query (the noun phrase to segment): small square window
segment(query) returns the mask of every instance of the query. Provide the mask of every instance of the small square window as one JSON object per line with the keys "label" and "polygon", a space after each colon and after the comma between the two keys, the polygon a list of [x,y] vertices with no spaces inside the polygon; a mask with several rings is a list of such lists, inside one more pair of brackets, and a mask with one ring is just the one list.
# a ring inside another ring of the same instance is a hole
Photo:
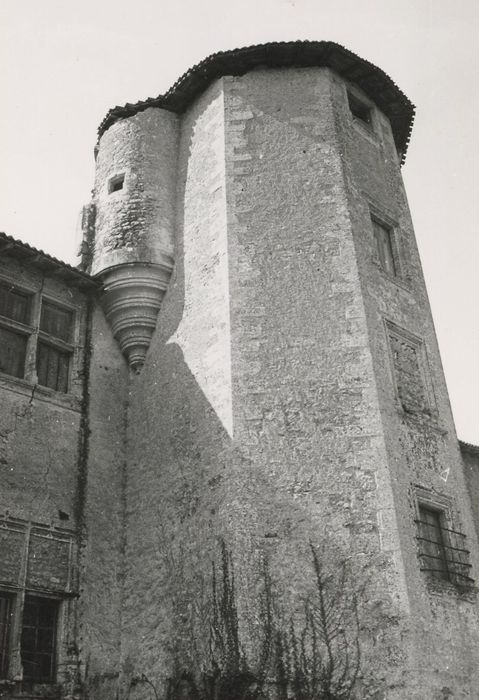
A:
{"label": "small square window", "polygon": [[117,191],[121,190],[124,186],[125,174],[123,173],[114,176],[109,179],[108,184],[108,193],[110,194]]}
{"label": "small square window", "polygon": [[393,277],[397,277],[397,265],[395,259],[393,247],[393,242],[392,238],[393,234],[392,228],[384,224],[373,218],[372,223],[379,262],[382,270]]}
{"label": "small square window", "polygon": [[57,601],[44,598],[27,595],[25,600],[22,625],[21,646],[21,657],[24,674],[24,678],[29,681],[41,683],[54,681],[55,669],[56,629],[58,606]]}
{"label": "small square window", "polygon": [[354,95],[348,91],[348,102],[350,111],[354,118],[360,121],[366,125],[371,128],[372,124],[372,111],[370,106],[366,104]]}

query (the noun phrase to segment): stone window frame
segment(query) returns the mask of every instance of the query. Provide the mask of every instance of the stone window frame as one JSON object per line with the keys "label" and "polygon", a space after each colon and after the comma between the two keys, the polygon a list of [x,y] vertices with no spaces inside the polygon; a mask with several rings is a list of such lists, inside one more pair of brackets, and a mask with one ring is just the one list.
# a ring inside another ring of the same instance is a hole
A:
{"label": "stone window frame", "polygon": [[[78,370],[80,338],[80,320],[82,312],[81,305],[69,302],[49,291],[44,291],[43,284],[40,289],[32,282],[23,280],[20,284],[3,271],[0,277],[0,284],[10,286],[22,293],[31,297],[29,323],[21,323],[4,316],[0,316],[0,326],[15,333],[28,336],[23,377],[19,377],[0,371],[0,380],[12,382],[21,386],[33,386],[46,396],[67,397],[75,396],[72,379],[74,372]],[[56,390],[38,383],[37,373],[36,369],[38,344],[41,340],[70,354],[67,388],[66,392]],[[67,310],[72,314],[71,337],[70,341],[66,342],[54,337],[40,329],[40,324],[42,305],[43,300],[60,308]]]}
{"label": "stone window frame", "polygon": [[[465,546],[467,542],[467,537],[460,529],[460,525],[453,506],[453,501],[449,496],[417,486],[414,489],[415,538],[419,567],[426,578],[428,584],[433,591],[438,591],[442,589],[470,589],[474,587],[474,581],[470,559],[470,552]],[[421,546],[421,507],[436,512],[439,517],[439,525],[443,539],[441,545],[443,552],[446,571],[431,572],[424,564],[422,557],[427,557]],[[437,573],[444,574],[438,576]]]}
{"label": "stone window frame", "polygon": [[[52,526],[44,525],[6,516],[6,518],[0,518],[0,532],[14,533],[25,539],[21,544],[22,557],[17,576],[0,580],[0,594],[11,599],[11,616],[7,644],[7,663],[0,680],[6,680],[11,683],[22,680],[22,640],[24,607],[26,598],[42,599],[55,604],[54,645],[52,652],[53,667],[51,677],[48,681],[25,679],[24,683],[29,686],[38,684],[58,687],[62,681],[60,669],[67,661],[65,653],[66,628],[68,617],[67,605],[78,596],[78,583],[75,565],[77,554],[77,538],[74,531]],[[33,538],[37,540],[60,541],[68,547],[68,563],[65,584],[57,589],[43,586],[39,587],[28,580],[28,564]]]}
{"label": "stone window frame", "polygon": [[[373,243],[373,262],[384,277],[401,286],[405,285],[404,263],[400,238],[400,229],[397,220],[388,214],[381,208],[369,201],[368,202],[370,227]],[[375,222],[389,231],[393,262],[395,270],[395,274],[391,274],[381,265],[376,238],[372,223]]]}
{"label": "stone window frame", "polygon": [[[376,105],[355,85],[351,83],[347,83],[344,87],[345,102],[350,121],[353,127],[364,136],[368,137],[369,140],[377,146],[379,143],[378,128],[376,110]],[[367,122],[360,118],[356,117],[351,109],[350,101],[350,97],[355,101],[369,110],[370,120],[371,121]]]}
{"label": "stone window frame", "polygon": [[[411,416],[426,416],[435,420],[438,414],[437,406],[425,344],[423,339],[389,319],[383,318],[389,357],[390,378],[393,386],[396,405],[401,414],[407,414]],[[391,337],[409,343],[415,347],[419,363],[419,369],[422,381],[426,403],[426,410],[421,412],[410,413],[405,410],[400,397],[395,365],[393,351],[391,343]]]}
{"label": "stone window frame", "polygon": [[[112,174],[107,177],[106,186],[106,192],[108,196],[122,194],[126,191],[127,175],[126,170],[122,170]],[[119,189],[116,185],[121,181],[122,185]]]}

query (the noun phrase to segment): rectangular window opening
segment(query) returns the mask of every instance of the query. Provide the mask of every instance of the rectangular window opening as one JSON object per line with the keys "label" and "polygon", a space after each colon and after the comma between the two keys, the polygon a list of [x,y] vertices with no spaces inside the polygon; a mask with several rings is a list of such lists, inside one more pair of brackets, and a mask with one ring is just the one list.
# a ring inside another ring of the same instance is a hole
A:
{"label": "rectangular window opening", "polygon": [[10,329],[0,327],[0,372],[19,378],[24,378],[26,352],[27,346],[28,336]]}
{"label": "rectangular window opening", "polygon": [[39,340],[37,352],[37,369],[38,383],[43,386],[50,388],[56,391],[66,393],[68,390],[68,380],[70,356],[70,352],[59,349]]}
{"label": "rectangular window opening", "polygon": [[359,99],[354,95],[348,91],[348,102],[350,111],[354,118],[359,120],[365,124],[369,127],[373,126],[372,125],[372,111],[370,107]]}
{"label": "rectangular window opening", "polygon": [[40,323],[40,330],[54,337],[67,342],[71,340],[72,323],[73,315],[71,311],[58,306],[47,301],[43,300],[42,303]]}
{"label": "rectangular window opening", "polygon": [[55,676],[56,634],[58,602],[50,599],[26,595],[23,614],[21,641],[21,657],[24,675],[25,679],[32,682],[45,683],[54,681]]}
{"label": "rectangular window opening", "polygon": [[397,276],[397,266],[394,257],[392,238],[392,229],[384,224],[372,218],[372,223],[379,262],[382,270],[388,274],[395,277]]}
{"label": "rectangular window opening", "polygon": [[1,282],[0,287],[0,315],[17,322],[27,324],[30,319],[31,295],[23,292],[11,286]]}
{"label": "rectangular window opening", "polygon": [[419,545],[419,553],[421,564],[421,570],[426,572],[433,578],[452,582],[461,585],[468,585],[474,582],[470,575],[469,551],[465,547],[465,535],[446,526],[446,519],[444,511],[428,505],[420,504],[418,511],[419,517],[417,521],[417,538]]}
{"label": "rectangular window opening", "polygon": [[124,184],[125,174],[123,173],[114,176],[109,179],[108,184],[108,193],[110,194],[119,190],[123,189]]}
{"label": "rectangular window opening", "polygon": [[13,601],[12,597],[4,594],[0,592],[0,678],[6,678],[8,671],[10,633]]}

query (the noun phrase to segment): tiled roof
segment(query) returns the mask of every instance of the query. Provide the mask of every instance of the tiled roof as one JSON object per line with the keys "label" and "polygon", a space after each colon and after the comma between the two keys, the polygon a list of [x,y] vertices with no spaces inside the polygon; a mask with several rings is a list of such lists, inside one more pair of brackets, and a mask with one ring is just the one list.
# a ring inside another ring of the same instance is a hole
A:
{"label": "tiled roof", "polygon": [[336,43],[321,41],[295,41],[261,44],[213,54],[184,73],[165,94],[132,104],[112,108],[101,123],[98,131],[100,139],[106,130],[116,122],[152,107],[158,107],[181,114],[195,98],[206,89],[211,82],[225,75],[241,75],[259,66],[267,66],[272,68],[289,67],[307,67],[322,66],[329,67],[346,79],[358,85],[377,105],[390,120],[397,149],[404,160],[411,132],[414,116],[414,106],[396,85],[382,70]]}
{"label": "tiled roof", "polygon": [[22,263],[26,263],[54,276],[69,282],[75,286],[82,288],[97,288],[101,286],[100,282],[89,275],[66,263],[54,257],[47,254],[43,251],[35,248],[0,231],[0,257],[7,256],[12,257],[18,260]]}
{"label": "tiled roof", "polygon": [[477,446],[473,444],[464,442],[459,440],[459,445],[461,450],[464,451],[479,454],[479,446]]}

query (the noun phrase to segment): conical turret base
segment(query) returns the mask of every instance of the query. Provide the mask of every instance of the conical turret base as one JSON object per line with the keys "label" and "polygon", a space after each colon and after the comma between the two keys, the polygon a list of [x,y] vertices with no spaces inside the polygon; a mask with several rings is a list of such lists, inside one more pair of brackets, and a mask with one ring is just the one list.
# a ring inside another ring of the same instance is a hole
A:
{"label": "conical turret base", "polygon": [[128,263],[111,268],[102,274],[104,284],[103,307],[115,337],[132,370],[137,374],[141,371],[156,325],[157,317],[171,274],[173,263],[170,264]]}

